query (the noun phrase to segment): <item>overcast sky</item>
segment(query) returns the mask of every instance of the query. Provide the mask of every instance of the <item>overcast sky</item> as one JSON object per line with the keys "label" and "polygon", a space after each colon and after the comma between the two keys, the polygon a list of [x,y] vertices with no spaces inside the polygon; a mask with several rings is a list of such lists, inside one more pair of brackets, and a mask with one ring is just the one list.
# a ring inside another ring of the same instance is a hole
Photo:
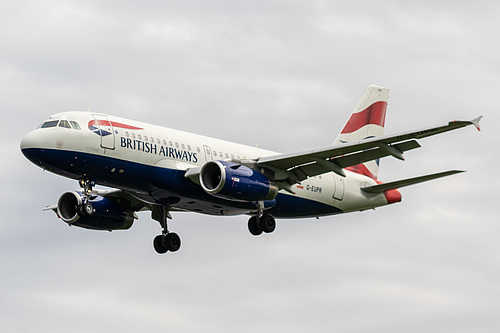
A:
{"label": "overcast sky", "polygon": [[[5,332],[203,332],[499,332],[500,228],[496,211],[499,200],[499,139],[495,124],[499,124],[500,66],[500,3],[493,1],[419,1],[412,5],[399,1],[27,1],[0,2],[0,105],[4,127],[1,139],[0,301],[0,331]],[[407,153],[405,162],[387,158],[381,161],[380,180],[387,181],[451,169],[461,169],[469,172],[403,189],[403,203],[364,212],[317,219],[278,220],[275,233],[254,238],[247,230],[247,217],[212,217],[189,213],[176,213],[169,227],[183,238],[180,252],[160,256],[153,251],[152,241],[161,228],[144,212],[130,230],[110,233],[71,228],[42,207],[56,203],[62,192],[79,188],[76,182],[42,171],[23,157],[18,147],[22,137],[50,115],[61,111],[89,109],[283,152],[293,152],[330,145],[369,84],[383,85],[391,89],[385,134],[389,134],[484,115],[481,133],[470,127],[420,141],[422,148]]]}

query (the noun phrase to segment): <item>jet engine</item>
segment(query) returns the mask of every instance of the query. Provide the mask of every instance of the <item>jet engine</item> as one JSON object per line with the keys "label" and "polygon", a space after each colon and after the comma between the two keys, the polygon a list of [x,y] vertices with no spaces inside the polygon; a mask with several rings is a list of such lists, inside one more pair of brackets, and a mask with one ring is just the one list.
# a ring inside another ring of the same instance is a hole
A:
{"label": "jet engine", "polygon": [[200,182],[203,189],[208,193],[215,196],[235,201],[265,201],[272,200],[278,195],[278,188],[264,175],[254,170],[243,165],[225,161],[211,161],[204,165],[200,173]]}
{"label": "jet engine", "polygon": [[84,205],[84,196],[80,191],[65,192],[59,199],[57,206],[57,213],[62,220],[70,225],[95,230],[112,230],[129,229],[132,225],[134,221],[134,212],[126,209],[122,206],[114,201],[100,196],[91,196],[88,201],[89,205]]}

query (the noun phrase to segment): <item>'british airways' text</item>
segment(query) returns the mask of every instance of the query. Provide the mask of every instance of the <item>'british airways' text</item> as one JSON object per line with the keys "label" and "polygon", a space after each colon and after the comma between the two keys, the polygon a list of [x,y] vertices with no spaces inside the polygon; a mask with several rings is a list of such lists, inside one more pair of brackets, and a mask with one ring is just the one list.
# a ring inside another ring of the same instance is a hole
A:
{"label": "'british airways' text", "polygon": [[163,156],[175,159],[183,160],[187,162],[196,163],[198,162],[198,158],[197,153],[191,152],[185,150],[181,150],[171,147],[167,147],[150,142],[144,142],[144,141],[121,137],[121,147],[133,150],[141,151],[145,153],[149,153]]}

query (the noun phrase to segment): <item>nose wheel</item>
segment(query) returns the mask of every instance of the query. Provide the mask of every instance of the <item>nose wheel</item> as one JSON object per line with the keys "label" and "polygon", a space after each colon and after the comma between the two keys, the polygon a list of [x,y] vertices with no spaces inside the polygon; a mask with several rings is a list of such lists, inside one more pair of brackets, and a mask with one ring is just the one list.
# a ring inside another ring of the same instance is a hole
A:
{"label": "nose wheel", "polygon": [[77,207],[79,213],[83,216],[89,216],[93,214],[94,210],[93,206],[90,202],[90,197],[92,193],[92,188],[95,184],[95,181],[91,181],[91,180],[84,176],[80,178],[79,183],[80,187],[83,188],[83,193],[82,204]]}
{"label": "nose wheel", "polygon": [[94,209],[92,204],[87,200],[90,200],[86,197],[83,198],[83,203],[77,207],[78,211],[82,216],[90,216],[94,213]]}

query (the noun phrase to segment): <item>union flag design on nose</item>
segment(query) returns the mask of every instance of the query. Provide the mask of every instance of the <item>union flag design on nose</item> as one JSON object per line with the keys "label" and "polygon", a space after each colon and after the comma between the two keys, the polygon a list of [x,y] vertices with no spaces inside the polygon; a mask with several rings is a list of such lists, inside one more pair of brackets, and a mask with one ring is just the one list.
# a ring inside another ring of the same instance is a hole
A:
{"label": "union flag design on nose", "polygon": [[113,133],[102,128],[103,126],[112,128],[114,127],[132,130],[143,130],[143,128],[138,127],[116,122],[105,120],[91,120],[88,124],[88,128],[94,133],[100,136],[105,136],[110,135]]}

